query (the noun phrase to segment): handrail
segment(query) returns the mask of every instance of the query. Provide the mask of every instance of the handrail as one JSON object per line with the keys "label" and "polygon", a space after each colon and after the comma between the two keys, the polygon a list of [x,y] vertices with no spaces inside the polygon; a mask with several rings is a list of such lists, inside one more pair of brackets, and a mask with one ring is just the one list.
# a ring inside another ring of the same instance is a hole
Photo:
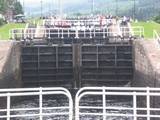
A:
{"label": "handrail", "polygon": [[[112,31],[113,28],[107,27],[109,28],[105,28],[99,29],[93,28],[91,29],[85,28],[81,30],[80,30],[76,28],[75,29],[71,28],[36,28],[29,28],[26,30],[25,30],[21,28],[14,29],[10,30],[10,38],[14,39],[18,38],[20,39],[33,38],[31,39],[38,37],[38,36],[41,37],[55,38],[53,37],[59,38],[63,38],[61,39],[68,37],[68,38],[72,37],[79,38],[93,38],[97,36],[97,34],[99,38],[100,37],[105,38],[109,36],[119,36],[117,32],[116,31]],[[144,32],[144,31],[143,27],[137,26],[132,28],[135,34],[136,35],[140,37],[143,36]],[[121,27],[120,30],[122,30],[123,36],[131,36],[131,33],[128,27]],[[36,30],[38,29],[39,30],[38,34],[37,34]]]}
{"label": "handrail", "polygon": [[[6,112],[6,114],[0,116],[0,118],[5,118],[8,120],[9,120],[12,118],[32,117],[39,117],[39,120],[43,120],[43,117],[51,116],[55,115],[64,116],[68,116],[68,119],[71,120],[73,119],[73,103],[72,98],[70,93],[67,89],[59,87],[55,88],[27,88],[19,89],[21,88],[15,89],[0,89],[0,98],[2,98],[6,97],[7,104],[7,108],[5,109],[0,109],[0,113],[2,113]],[[28,97],[35,96],[39,96],[39,101],[38,99],[39,105],[39,107],[29,108],[11,108],[11,98],[17,99],[14,97],[18,97],[19,96],[24,96]],[[47,96],[45,95],[52,95],[50,96],[59,95],[63,95],[67,97],[68,99],[68,105],[66,106],[47,107],[44,107],[43,102],[43,96]],[[36,111],[36,113],[27,113],[29,114],[24,113],[18,114],[20,113],[13,114],[14,112],[23,111]],[[45,112],[45,110],[57,110],[59,111],[54,111],[51,113]],[[66,108],[68,112],[64,112],[64,111]]]}
{"label": "handrail", "polygon": [[[153,109],[150,101],[153,100],[153,96],[158,98],[154,98],[158,100],[159,95],[160,97],[160,88],[152,88],[146,87],[148,88],[124,87],[100,87],[83,87],[85,88],[81,88],[77,93],[75,99],[75,109],[76,113],[75,114],[76,120],[80,120],[81,117],[83,117],[83,119],[87,118],[87,116],[101,117],[101,119],[106,120],[106,117],[124,117],[124,119],[130,117],[132,117],[132,119],[136,120],[139,118],[137,117],[143,118],[147,118],[147,120],[150,120],[150,118],[160,118],[160,115],[156,114],[153,114],[153,112],[155,112],[160,111],[160,108],[156,106],[155,105]],[[126,108],[128,107],[110,106],[106,105],[107,103],[107,96],[120,96],[118,97],[123,96],[130,97],[132,102],[132,107]],[[87,103],[80,105],[82,98],[86,97],[91,98],[93,97],[91,96],[101,96],[102,103],[101,107],[100,105],[96,106],[96,104],[94,100],[94,105],[86,105]],[[144,100],[142,100],[145,105],[146,103],[146,107],[141,107],[137,106],[138,99],[136,98],[141,97],[147,98]],[[126,113],[121,112],[115,113],[117,112],[110,112],[113,111],[121,111],[126,111]],[[147,113],[137,113],[137,111],[144,111]],[[99,111],[101,110],[102,112],[90,112],[94,110],[94,111],[98,110]],[[91,111],[83,112],[85,110],[89,110]],[[152,110],[152,114],[151,112]]]}
{"label": "handrail", "polygon": [[160,36],[156,30],[153,30],[153,39],[157,41],[158,45],[160,45]]}

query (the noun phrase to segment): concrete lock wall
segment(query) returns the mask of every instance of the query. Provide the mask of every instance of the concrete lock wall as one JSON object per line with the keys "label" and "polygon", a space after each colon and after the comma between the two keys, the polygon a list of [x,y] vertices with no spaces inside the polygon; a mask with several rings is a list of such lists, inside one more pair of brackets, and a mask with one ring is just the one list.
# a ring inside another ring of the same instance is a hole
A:
{"label": "concrete lock wall", "polygon": [[[141,40],[139,41],[135,41],[134,44],[134,63],[134,78],[132,82],[132,86],[137,87],[160,87],[160,51],[160,45],[157,45],[156,41],[153,40],[149,41],[145,40]],[[160,97],[155,97],[151,96],[150,99],[151,97],[150,105],[152,108],[156,107],[160,107]],[[137,98],[139,102],[138,102],[137,106],[142,106],[140,107],[146,106],[145,101],[146,101],[146,97],[139,97]],[[158,120],[156,119],[155,119],[153,120]]]}
{"label": "concrete lock wall", "polygon": [[20,72],[20,56],[21,52],[20,52],[21,50],[20,43],[12,42],[13,41],[9,41],[5,42],[0,42],[0,59],[1,57],[0,62],[0,88],[14,88],[21,87]]}
{"label": "concrete lock wall", "polygon": [[160,48],[156,43],[154,40],[148,40],[150,41],[144,40],[134,41],[134,64],[134,78],[132,82],[132,86],[137,87],[160,87]]}

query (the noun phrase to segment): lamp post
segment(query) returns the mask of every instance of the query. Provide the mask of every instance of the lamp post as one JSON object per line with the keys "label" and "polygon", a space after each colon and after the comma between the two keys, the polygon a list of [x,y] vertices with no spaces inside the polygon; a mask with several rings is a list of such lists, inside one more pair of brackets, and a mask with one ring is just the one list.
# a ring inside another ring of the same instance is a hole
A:
{"label": "lamp post", "polygon": [[25,4],[24,0],[23,1],[23,13],[25,13]]}
{"label": "lamp post", "polygon": [[136,12],[136,1],[134,0],[133,3],[134,1],[133,13],[133,18],[135,22]]}
{"label": "lamp post", "polygon": [[116,8],[115,13],[117,17],[118,15],[118,0],[116,0]]}
{"label": "lamp post", "polygon": [[92,0],[92,5],[91,10],[92,14],[94,14],[95,2],[96,1]]}
{"label": "lamp post", "polygon": [[60,0],[58,1],[59,13],[59,17],[62,18],[63,11],[62,4],[62,0]]}
{"label": "lamp post", "polygon": [[40,4],[41,2],[41,20],[43,16],[42,11],[43,13],[43,4],[42,6],[43,2],[42,0],[41,0]]}

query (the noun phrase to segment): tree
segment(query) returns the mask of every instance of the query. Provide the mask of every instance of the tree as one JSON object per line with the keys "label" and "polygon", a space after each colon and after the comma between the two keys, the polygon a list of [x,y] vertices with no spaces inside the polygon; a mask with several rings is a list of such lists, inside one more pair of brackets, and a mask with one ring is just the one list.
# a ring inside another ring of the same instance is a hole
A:
{"label": "tree", "polygon": [[18,1],[14,3],[14,10],[13,8],[14,15],[21,14],[23,14],[23,8],[20,2],[19,3]]}
{"label": "tree", "polygon": [[23,8],[20,2],[16,0],[0,0],[0,12],[1,14],[5,14],[7,10],[12,10],[14,14],[15,15],[19,14],[23,14]]}

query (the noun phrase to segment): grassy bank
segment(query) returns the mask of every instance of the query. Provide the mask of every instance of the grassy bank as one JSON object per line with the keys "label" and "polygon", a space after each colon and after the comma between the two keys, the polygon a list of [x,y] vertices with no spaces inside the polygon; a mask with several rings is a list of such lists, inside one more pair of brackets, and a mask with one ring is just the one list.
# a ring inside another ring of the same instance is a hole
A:
{"label": "grassy bank", "polygon": [[0,27],[0,40],[8,40],[9,38],[9,31],[10,29],[19,28],[24,28],[26,24],[14,23],[9,23],[11,24],[6,24]]}
{"label": "grassy bank", "polygon": [[132,23],[132,26],[143,26],[144,28],[144,37],[147,38],[152,38],[153,36],[153,30],[156,30],[159,34],[160,32],[160,24],[156,23],[152,21],[150,22],[142,22]]}

